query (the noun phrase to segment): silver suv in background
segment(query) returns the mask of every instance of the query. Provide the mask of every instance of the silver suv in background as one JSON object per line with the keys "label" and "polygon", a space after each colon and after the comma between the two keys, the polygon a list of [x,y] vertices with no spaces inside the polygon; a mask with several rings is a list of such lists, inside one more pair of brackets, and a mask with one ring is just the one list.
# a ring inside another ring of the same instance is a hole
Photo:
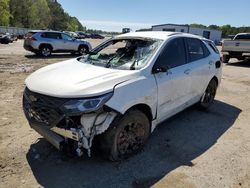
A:
{"label": "silver suv in background", "polygon": [[80,55],[84,54],[92,49],[92,48],[89,42],[75,39],[67,34],[62,32],[52,31],[30,31],[24,41],[24,48],[29,51],[36,53],[37,55],[41,55],[45,57],[46,57],[50,56],[52,52],[64,52],[79,53]]}

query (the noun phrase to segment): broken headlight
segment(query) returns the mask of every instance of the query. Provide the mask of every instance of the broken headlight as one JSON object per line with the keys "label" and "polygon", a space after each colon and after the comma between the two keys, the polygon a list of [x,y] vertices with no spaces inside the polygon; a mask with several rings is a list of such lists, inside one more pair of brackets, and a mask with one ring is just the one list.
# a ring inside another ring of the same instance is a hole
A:
{"label": "broken headlight", "polygon": [[63,105],[62,110],[67,114],[78,114],[90,112],[95,111],[99,109],[112,97],[113,93],[110,93],[96,97],[83,99],[73,99],[67,102]]}

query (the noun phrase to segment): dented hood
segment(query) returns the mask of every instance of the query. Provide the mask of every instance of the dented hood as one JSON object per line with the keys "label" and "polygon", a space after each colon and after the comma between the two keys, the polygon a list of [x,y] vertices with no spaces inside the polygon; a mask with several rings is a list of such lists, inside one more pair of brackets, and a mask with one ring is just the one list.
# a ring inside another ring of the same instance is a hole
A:
{"label": "dented hood", "polygon": [[33,73],[27,78],[25,82],[27,87],[32,91],[42,94],[57,97],[67,98],[90,97],[104,94],[110,92],[112,92],[114,87],[118,84],[136,77],[138,71],[124,70],[119,70],[101,67],[88,64],[80,62],[76,59],[73,59],[47,66],[38,70]]}

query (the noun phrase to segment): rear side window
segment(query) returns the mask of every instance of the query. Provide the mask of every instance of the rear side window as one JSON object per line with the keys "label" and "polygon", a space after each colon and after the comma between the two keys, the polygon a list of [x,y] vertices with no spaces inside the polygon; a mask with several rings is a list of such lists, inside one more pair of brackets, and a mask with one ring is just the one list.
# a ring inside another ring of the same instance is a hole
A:
{"label": "rear side window", "polygon": [[240,34],[242,35],[237,35],[234,40],[250,40],[250,34]]}
{"label": "rear side window", "polygon": [[186,63],[186,57],[184,39],[182,38],[176,38],[178,39],[174,39],[168,43],[166,47],[163,50],[158,58],[156,63],[163,67],[169,68],[173,68],[179,66],[180,66]]}
{"label": "rear side window", "polygon": [[206,46],[203,44],[201,40],[192,38],[188,38],[186,39],[187,43],[187,53],[188,51],[189,62],[191,62],[199,60],[208,56],[209,56],[210,53]]}
{"label": "rear side window", "polygon": [[41,37],[45,38],[56,39],[61,39],[61,37],[60,33],[49,32],[45,32],[41,34]]}
{"label": "rear side window", "polygon": [[219,50],[217,48],[214,43],[210,42],[207,42],[207,43],[212,49],[215,53],[219,54]]}

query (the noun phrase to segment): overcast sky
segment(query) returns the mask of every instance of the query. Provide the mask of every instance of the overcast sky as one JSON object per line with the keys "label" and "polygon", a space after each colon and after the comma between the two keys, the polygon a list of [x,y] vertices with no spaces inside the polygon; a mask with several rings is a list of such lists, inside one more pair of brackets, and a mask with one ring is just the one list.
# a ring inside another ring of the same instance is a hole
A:
{"label": "overcast sky", "polygon": [[155,24],[163,24],[167,23],[182,24],[198,23],[206,25],[216,24],[217,25],[221,25],[230,24],[234,26],[250,26],[250,0],[190,0],[186,1],[180,0],[107,0],[58,0],[62,5],[65,11],[71,15],[76,17],[89,29],[99,29],[107,31],[116,31],[120,32],[123,27],[128,27],[134,30],[141,28],[149,28]]}

